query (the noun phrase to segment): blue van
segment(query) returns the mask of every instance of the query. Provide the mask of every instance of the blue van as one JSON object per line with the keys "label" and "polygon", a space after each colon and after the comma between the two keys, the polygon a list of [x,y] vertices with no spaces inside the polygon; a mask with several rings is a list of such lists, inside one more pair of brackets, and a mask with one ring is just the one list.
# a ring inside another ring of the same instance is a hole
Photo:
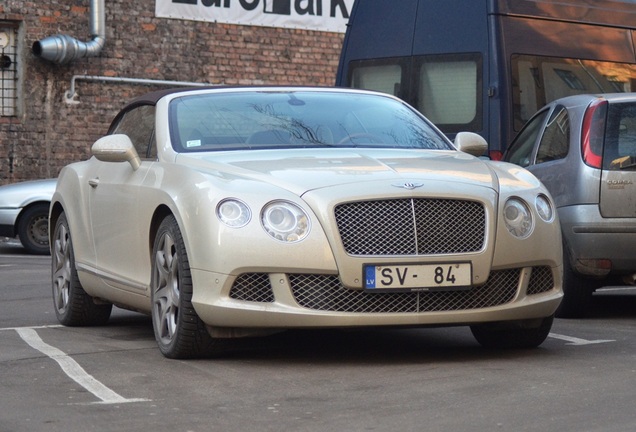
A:
{"label": "blue van", "polygon": [[337,73],[336,85],[377,90],[398,96],[418,109],[452,139],[459,130],[480,133],[490,144],[490,158],[498,160],[509,143],[525,122],[541,107],[554,99],[575,94],[636,91],[636,0],[356,0],[352,9]]}

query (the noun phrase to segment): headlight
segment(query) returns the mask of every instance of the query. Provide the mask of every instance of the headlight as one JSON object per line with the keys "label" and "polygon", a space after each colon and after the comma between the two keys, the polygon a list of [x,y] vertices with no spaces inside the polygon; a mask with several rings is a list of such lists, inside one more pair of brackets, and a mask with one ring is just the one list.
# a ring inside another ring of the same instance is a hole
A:
{"label": "headlight", "polygon": [[503,213],[505,224],[510,233],[519,238],[524,238],[528,236],[532,230],[533,226],[533,220],[528,205],[518,198],[511,198],[506,203],[504,207]]}
{"label": "headlight", "polygon": [[261,216],[262,226],[269,235],[278,240],[285,242],[295,242],[303,240],[308,234],[310,230],[310,223],[308,215],[299,207],[292,203],[284,201],[276,201],[268,203],[263,209]]}
{"label": "headlight", "polygon": [[546,196],[541,194],[536,197],[535,203],[536,209],[539,216],[543,221],[547,222],[551,222],[554,218],[554,208],[549,200]]}
{"label": "headlight", "polygon": [[233,228],[239,228],[244,226],[251,220],[251,212],[245,203],[236,199],[225,199],[217,205],[216,213],[218,218],[226,225]]}

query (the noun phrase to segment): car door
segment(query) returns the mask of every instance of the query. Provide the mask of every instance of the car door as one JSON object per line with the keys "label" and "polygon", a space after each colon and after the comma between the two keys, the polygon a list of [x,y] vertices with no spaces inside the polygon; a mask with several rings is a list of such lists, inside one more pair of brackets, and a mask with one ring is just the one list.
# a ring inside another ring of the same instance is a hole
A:
{"label": "car door", "polygon": [[609,105],[606,123],[603,156],[600,192],[600,210],[603,217],[618,218],[636,218],[636,101],[626,103],[614,103]]}
{"label": "car door", "polygon": [[148,226],[141,226],[139,219],[141,185],[155,162],[151,156],[154,143],[154,106],[143,106],[131,110],[122,116],[118,124],[110,132],[114,134],[124,133],[129,136],[142,160],[139,168],[135,170],[129,162],[101,162],[89,180],[91,186],[90,201],[91,228],[95,246],[97,271],[105,282],[118,288],[141,292],[146,290],[150,275]]}
{"label": "car door", "polygon": [[528,167],[534,163],[534,157],[536,153],[539,137],[546,119],[550,111],[549,109],[544,109],[535,114],[526,124],[512,142],[504,156],[504,160],[511,163],[524,167]]}
{"label": "car door", "polygon": [[571,127],[570,117],[566,108],[561,105],[556,105],[546,116],[546,120],[540,129],[535,145],[536,149],[531,159],[531,164],[528,168],[547,188],[553,197],[557,207],[563,207],[572,201],[575,191],[572,185],[572,179],[576,177],[570,159],[578,156],[574,153],[570,155]]}

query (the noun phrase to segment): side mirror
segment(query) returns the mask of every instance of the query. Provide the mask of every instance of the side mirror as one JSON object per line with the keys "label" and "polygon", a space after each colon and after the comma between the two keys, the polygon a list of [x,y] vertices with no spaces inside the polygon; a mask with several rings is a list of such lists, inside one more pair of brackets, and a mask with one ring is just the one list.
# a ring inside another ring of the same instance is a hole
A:
{"label": "side mirror", "polygon": [[132,142],[128,136],[123,134],[114,134],[112,135],[108,135],[99,139],[92,145],[91,152],[98,160],[105,162],[129,162],[134,170],[137,170],[140,166],[141,160]]}
{"label": "side mirror", "polygon": [[470,154],[477,157],[483,156],[487,153],[488,147],[486,140],[481,136],[475,133],[469,132],[459,132],[456,136],[454,142],[455,147],[460,151]]}

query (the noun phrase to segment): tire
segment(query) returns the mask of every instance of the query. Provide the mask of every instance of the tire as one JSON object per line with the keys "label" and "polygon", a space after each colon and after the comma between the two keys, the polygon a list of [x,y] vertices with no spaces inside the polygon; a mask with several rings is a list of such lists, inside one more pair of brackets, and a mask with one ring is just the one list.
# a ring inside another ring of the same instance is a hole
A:
{"label": "tire", "polygon": [[188,258],[182,236],[174,216],[168,216],[162,222],[156,234],[153,247],[151,287],[152,317],[155,338],[163,355],[173,359],[183,359],[201,357],[217,353],[221,341],[210,336],[204,324],[198,316],[191,302],[193,293],[193,287]]}
{"label": "tire", "polygon": [[75,265],[75,259],[71,235],[66,215],[62,213],[56,223],[54,230],[52,254],[52,292],[56,316],[61,324],[68,326],[85,326],[104,325],[109,319],[113,304],[96,304],[92,297],[85,292],[78,277]]}
{"label": "tire", "polygon": [[32,254],[45,255],[50,253],[48,222],[49,212],[49,204],[40,203],[27,208],[20,217],[17,228],[19,238],[22,244],[27,251]]}
{"label": "tire", "polygon": [[536,348],[544,342],[548,335],[552,326],[554,316],[550,316],[539,320],[518,321],[495,323],[471,326],[471,331],[476,340],[483,346],[487,348],[521,349],[532,348]]}
{"label": "tire", "polygon": [[563,246],[564,253],[563,264],[564,268],[563,277],[563,288],[564,296],[556,312],[556,317],[561,318],[582,318],[587,316],[590,312],[592,301],[592,295],[595,289],[596,281],[592,279],[584,277],[575,272],[571,264],[571,256],[565,243]]}

